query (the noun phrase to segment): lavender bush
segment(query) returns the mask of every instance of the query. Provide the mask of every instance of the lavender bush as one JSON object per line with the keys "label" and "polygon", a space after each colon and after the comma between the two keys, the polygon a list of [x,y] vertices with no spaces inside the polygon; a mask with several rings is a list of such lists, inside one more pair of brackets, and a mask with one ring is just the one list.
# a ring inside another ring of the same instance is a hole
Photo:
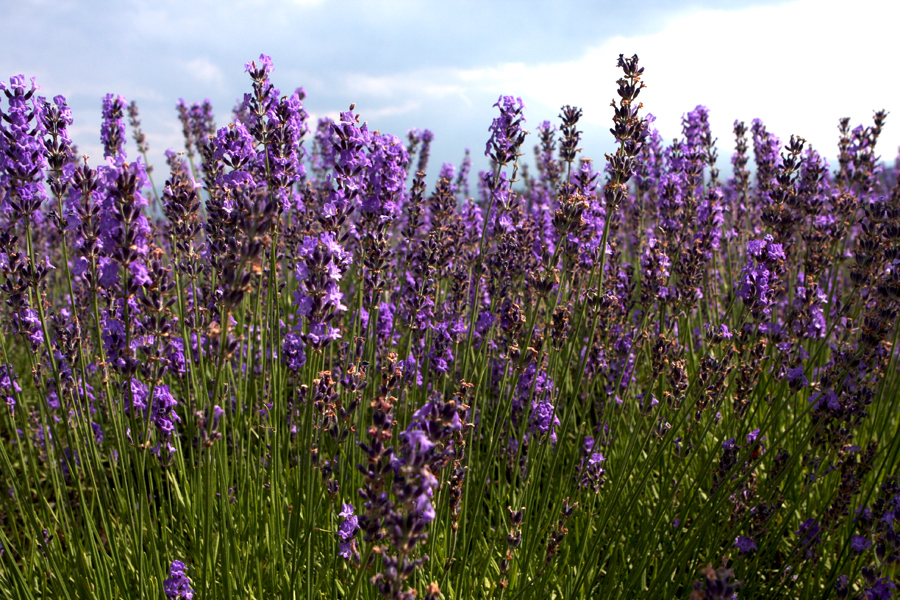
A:
{"label": "lavender bush", "polygon": [[[611,112],[615,149],[602,164],[581,155],[580,108],[563,106],[558,121],[533,126],[520,98],[501,96],[484,151],[493,167],[477,176],[469,197],[470,158],[434,169],[428,163],[432,132],[412,130],[404,139],[370,130],[353,105],[335,121],[308,122],[303,92],[276,89],[273,61],[264,55],[246,65],[248,89],[225,125],[217,125],[210,102],[177,103],[186,148],[167,152],[167,175],[152,179],[137,105],[111,93],[102,100],[102,159],[80,156],[67,132],[74,120],[63,96],[48,100],[21,74],[0,85],[0,326],[0,597],[22,599],[417,598],[892,598],[900,572],[900,510],[897,318],[900,299],[900,164],[885,167],[874,150],[887,113],[878,111],[871,126],[839,121],[839,161],[833,168],[798,136],[783,143],[760,122],[734,122],[733,177],[722,176],[705,106],[684,115],[682,136],[666,145],[640,101],[644,74],[637,57],[618,57],[621,74]],[[529,138],[535,142],[532,169],[522,161]],[[435,185],[425,186],[427,170],[439,172]]]}

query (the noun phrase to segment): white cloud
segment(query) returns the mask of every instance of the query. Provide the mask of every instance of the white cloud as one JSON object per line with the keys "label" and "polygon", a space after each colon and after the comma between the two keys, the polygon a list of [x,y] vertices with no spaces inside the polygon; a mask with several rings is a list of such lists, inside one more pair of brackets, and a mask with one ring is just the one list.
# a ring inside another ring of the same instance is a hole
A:
{"label": "white cloud", "polygon": [[221,90],[224,86],[225,78],[221,68],[206,58],[202,57],[197,57],[184,63],[184,68],[185,72],[205,85],[214,86],[217,90]]}
{"label": "white cloud", "polygon": [[390,105],[365,111],[363,118],[380,118],[410,114],[420,108],[421,104],[417,101],[411,100],[398,105]]}
{"label": "white cloud", "polygon": [[327,118],[333,121],[339,121],[340,117],[340,111],[326,111],[322,112],[312,111],[308,111],[309,118],[308,119],[308,123],[311,129],[314,129],[319,120],[323,118]]}
{"label": "white cloud", "polygon": [[[710,108],[713,133],[719,137],[720,155],[728,156],[733,148],[731,133],[733,121],[761,118],[769,130],[785,140],[792,134],[800,135],[826,156],[835,156],[838,118],[851,117],[851,124],[870,124],[874,109],[893,109],[900,119],[900,80],[889,74],[892,57],[896,56],[894,26],[900,10],[878,0],[859,0],[850,7],[842,1],[801,0],[789,4],[729,11],[707,10],[688,12],[673,19],[657,34],[637,37],[617,37],[589,50],[580,60],[554,64],[530,65],[511,63],[492,68],[463,71],[457,77],[469,87],[523,96],[530,113],[556,112],[563,103],[583,107],[585,123],[604,124],[611,120],[610,100],[615,96],[616,58],[619,53],[640,55],[648,88],[640,96],[647,110],[658,117],[656,125],[666,139],[680,135],[680,116],[701,103]],[[879,147],[884,158],[894,158],[900,140],[900,129],[889,116]]]}
{"label": "white cloud", "polygon": [[384,76],[369,76],[362,74],[349,74],[345,79],[345,88],[348,93],[359,93],[381,98],[391,98],[414,97],[437,99],[442,99],[455,96],[470,104],[466,94],[466,85],[460,82],[454,82],[453,79],[460,79],[458,71],[450,69],[432,69]]}
{"label": "white cloud", "polygon": [[837,0],[799,0],[787,4],[731,10],[693,10],[680,13],[652,35],[613,38],[587,50],[577,60],[555,63],[507,63],[476,69],[431,68],[380,76],[347,74],[340,83],[348,99],[366,98],[363,117],[395,116],[426,108],[431,100],[461,101],[469,111],[475,98],[479,112],[484,99],[509,94],[524,98],[530,129],[545,118],[554,118],[565,103],[583,108],[582,126],[590,130],[584,142],[595,150],[611,141],[602,137],[611,121],[611,107],[620,73],[615,63],[619,53],[640,55],[647,86],[640,98],[665,140],[680,136],[681,116],[701,103],[710,109],[712,131],[719,139],[719,153],[725,164],[733,151],[733,122],[761,118],[769,130],[786,142],[791,134],[799,135],[826,157],[836,157],[837,123],[841,117],[850,117],[852,125],[871,124],[874,109],[894,110],[896,117],[889,117],[879,145],[881,156],[892,161],[900,141],[900,125],[893,125],[893,118],[900,118],[900,81],[883,68],[895,54],[891,17],[900,11],[879,0],[858,0],[850,11]]}

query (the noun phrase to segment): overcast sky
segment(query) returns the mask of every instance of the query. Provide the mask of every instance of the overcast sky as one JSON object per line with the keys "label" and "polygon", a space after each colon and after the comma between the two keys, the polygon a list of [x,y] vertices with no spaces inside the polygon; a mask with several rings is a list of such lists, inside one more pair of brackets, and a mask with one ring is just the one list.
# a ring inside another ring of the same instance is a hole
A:
{"label": "overcast sky", "polygon": [[[243,64],[265,52],[274,59],[273,83],[285,93],[303,85],[307,91],[306,108],[314,117],[333,116],[353,103],[371,128],[405,137],[408,128],[430,128],[435,134],[430,172],[435,173],[443,161],[458,164],[466,147],[471,147],[476,169],[485,167],[484,148],[498,95],[521,96],[526,104],[526,127],[533,132],[542,120],[556,121],[561,104],[583,106],[584,154],[598,159],[613,146],[609,128],[619,53],[640,55],[648,87],[641,97],[665,139],[680,135],[680,117],[698,104],[708,105],[723,167],[733,150],[732,122],[760,117],[782,141],[799,134],[827,157],[836,156],[837,122],[841,116],[869,126],[874,109],[892,110],[878,148],[885,160],[894,161],[900,139],[900,79],[893,74],[900,58],[895,29],[900,10],[884,0],[700,0],[690,3],[659,0],[644,2],[438,1],[244,0],[92,0],[1,0],[3,51],[0,55],[0,78],[18,74],[36,77],[44,95],[65,94],[74,111],[73,139],[95,165],[102,156],[99,139],[101,97],[111,91],[138,102],[157,172],[164,168],[162,153],[167,148],[184,149],[174,103],[212,100],[218,127],[227,124],[236,99],[251,88]],[[533,134],[526,143],[528,153],[537,140]]]}

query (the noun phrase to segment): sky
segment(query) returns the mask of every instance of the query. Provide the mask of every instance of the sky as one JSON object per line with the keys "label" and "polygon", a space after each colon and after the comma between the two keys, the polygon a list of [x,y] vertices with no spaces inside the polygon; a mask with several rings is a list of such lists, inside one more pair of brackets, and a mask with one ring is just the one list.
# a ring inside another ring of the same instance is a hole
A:
{"label": "sky", "polygon": [[[886,0],[746,0],[545,2],[541,1],[327,0],[2,0],[0,78],[20,74],[36,78],[44,96],[65,95],[74,112],[72,138],[95,165],[103,157],[99,137],[101,98],[110,91],[138,103],[156,171],[164,169],[164,149],[184,150],[175,104],[180,97],[189,103],[211,99],[220,128],[231,120],[231,109],[251,84],[243,65],[263,52],[274,59],[273,83],[285,94],[302,85],[308,93],[304,105],[313,118],[336,115],[352,103],[371,129],[404,137],[410,128],[433,130],[431,175],[445,162],[459,163],[466,147],[471,148],[476,170],[487,167],[484,148],[499,95],[521,96],[525,104],[526,128],[533,132],[544,119],[557,124],[562,104],[582,107],[583,155],[599,161],[614,147],[610,131],[618,54],[639,54],[647,87],[640,97],[665,140],[680,136],[681,116],[701,103],[709,108],[712,133],[719,138],[720,165],[726,169],[733,149],[733,121],[760,118],[783,142],[796,133],[835,164],[838,118],[850,116],[852,125],[871,125],[874,110],[892,110],[878,145],[884,161],[894,162],[900,137],[900,79],[892,74],[900,54],[893,31],[900,10]],[[527,155],[538,140],[535,132],[526,141]],[[128,156],[135,157],[135,146],[129,139]]]}

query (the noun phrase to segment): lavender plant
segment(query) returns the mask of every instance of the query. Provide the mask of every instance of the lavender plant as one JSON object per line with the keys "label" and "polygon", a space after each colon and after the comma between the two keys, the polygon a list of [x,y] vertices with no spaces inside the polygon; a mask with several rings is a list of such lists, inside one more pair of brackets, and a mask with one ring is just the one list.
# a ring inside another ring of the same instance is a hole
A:
{"label": "lavender plant", "polygon": [[[720,174],[706,106],[685,113],[681,137],[666,145],[639,101],[645,72],[637,57],[619,57],[611,130],[616,149],[601,162],[582,155],[581,108],[562,106],[558,123],[538,121],[533,170],[524,163],[526,109],[520,98],[500,96],[485,148],[492,169],[478,175],[469,198],[470,157],[440,166],[433,187],[426,186],[432,131],[414,129],[401,138],[371,130],[353,104],[336,119],[309,124],[303,88],[282,95],[270,56],[246,63],[247,90],[227,124],[217,127],[210,102],[177,102],[186,147],[170,151],[159,195],[152,183],[137,105],[111,93],[102,100],[102,161],[79,156],[68,133],[75,119],[61,95],[48,102],[21,74],[0,85],[0,598],[55,598],[486,598],[891,598],[900,575],[900,520],[897,316],[900,309],[900,176],[874,150],[888,114],[878,111],[869,127],[840,120],[837,170],[791,131],[785,145],[759,121],[734,123],[733,175]],[[126,110],[141,159],[129,161]]]}

